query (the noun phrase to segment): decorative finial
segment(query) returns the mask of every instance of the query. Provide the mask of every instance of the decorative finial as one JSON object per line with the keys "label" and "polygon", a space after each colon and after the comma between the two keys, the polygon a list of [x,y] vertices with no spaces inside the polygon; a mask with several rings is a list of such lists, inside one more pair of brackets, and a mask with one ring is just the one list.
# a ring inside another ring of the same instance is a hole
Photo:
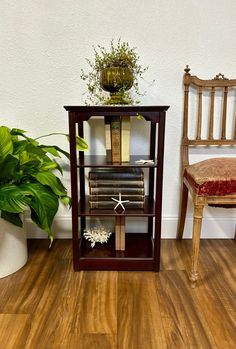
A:
{"label": "decorative finial", "polygon": [[222,73],[217,74],[214,78],[214,80],[229,80],[229,79],[225,77]]}
{"label": "decorative finial", "polygon": [[186,68],[184,70],[186,74],[191,75],[189,73],[191,69],[190,70],[189,65],[186,65]]}

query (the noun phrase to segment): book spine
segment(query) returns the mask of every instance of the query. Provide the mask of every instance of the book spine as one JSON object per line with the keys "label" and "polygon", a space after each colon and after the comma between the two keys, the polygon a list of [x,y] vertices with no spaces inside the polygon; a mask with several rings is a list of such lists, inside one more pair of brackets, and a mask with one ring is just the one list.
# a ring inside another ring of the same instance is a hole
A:
{"label": "book spine", "polygon": [[115,163],[120,163],[121,161],[121,130],[120,117],[118,116],[112,116],[111,119],[111,154],[112,162]]}
{"label": "book spine", "polygon": [[121,193],[123,197],[123,195],[127,195],[143,196],[144,194],[144,187],[133,188],[129,188],[111,187],[90,187],[89,190],[89,194],[92,195],[115,195]]}
{"label": "book spine", "polygon": [[106,188],[110,189],[111,190],[116,190],[113,192],[117,192],[117,190],[123,190],[126,188],[132,189],[143,188],[144,186],[144,182],[143,180],[137,181],[134,180],[130,181],[109,180],[89,180],[89,187],[92,188],[99,188],[101,187],[105,189]]}
{"label": "book spine", "polygon": [[[91,195],[89,196],[89,200],[94,202],[99,201],[110,201],[112,197],[116,199],[120,198],[118,194],[114,194],[112,195]],[[139,201],[144,201],[144,195],[132,195],[122,194],[122,200]]]}
{"label": "book spine", "polygon": [[130,162],[130,116],[122,116],[121,119],[121,161],[124,162]]}
{"label": "book spine", "polygon": [[[89,205],[90,209],[114,209],[115,205],[116,207],[116,202],[112,200],[113,201],[100,201],[96,202],[92,201],[89,201]],[[128,209],[143,209],[144,207],[144,202],[136,201],[130,201],[126,203],[124,203],[124,207]]]}
{"label": "book spine", "polygon": [[104,119],[105,127],[104,125],[105,133],[105,139],[106,157],[108,162],[110,162],[112,161],[111,156],[111,121],[110,117],[105,116]]}

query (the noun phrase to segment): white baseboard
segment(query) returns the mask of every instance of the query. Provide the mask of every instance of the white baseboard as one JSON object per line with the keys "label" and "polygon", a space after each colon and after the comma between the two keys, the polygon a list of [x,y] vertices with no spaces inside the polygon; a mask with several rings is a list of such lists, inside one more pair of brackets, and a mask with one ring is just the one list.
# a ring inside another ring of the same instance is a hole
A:
{"label": "white baseboard", "polygon": [[[201,238],[215,238],[232,239],[234,236],[236,228],[236,218],[232,217],[228,218],[224,217],[207,217],[203,219],[202,230]],[[54,223],[54,229],[55,238],[62,239],[68,239],[72,238],[71,227],[71,217],[56,217]],[[162,224],[162,238],[175,238],[176,234],[177,225],[178,217],[163,217]],[[38,228],[27,218],[25,221],[26,229],[28,238],[47,238],[47,234]],[[127,231],[132,233],[137,232],[142,232],[146,231],[146,222],[143,222],[143,219],[138,218],[134,220],[129,219],[126,226],[127,227]],[[184,235],[184,238],[191,238],[192,226],[192,220],[189,216],[186,220]]]}

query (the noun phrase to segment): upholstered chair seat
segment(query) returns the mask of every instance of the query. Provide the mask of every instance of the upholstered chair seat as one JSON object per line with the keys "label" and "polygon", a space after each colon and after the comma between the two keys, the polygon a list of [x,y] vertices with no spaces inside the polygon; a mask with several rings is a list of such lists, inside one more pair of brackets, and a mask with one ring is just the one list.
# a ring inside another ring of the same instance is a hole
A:
{"label": "upholstered chair seat", "polygon": [[227,157],[225,158],[215,158],[209,159],[190,165],[184,169],[184,176],[187,180],[191,186],[193,191],[198,195],[203,196],[221,196],[228,195],[236,193],[236,158]]}

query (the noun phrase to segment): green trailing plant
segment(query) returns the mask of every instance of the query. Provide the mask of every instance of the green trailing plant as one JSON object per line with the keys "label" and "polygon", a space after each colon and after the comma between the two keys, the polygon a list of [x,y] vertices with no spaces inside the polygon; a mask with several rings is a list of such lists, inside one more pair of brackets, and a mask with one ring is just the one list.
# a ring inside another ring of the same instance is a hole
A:
{"label": "green trailing plant", "polygon": [[134,78],[133,87],[128,92],[125,88],[121,88],[119,92],[127,103],[125,104],[136,104],[140,102],[135,98],[142,95],[139,89],[139,79],[142,78],[148,67],[142,67],[139,63],[140,58],[136,51],[136,48],[131,48],[128,42],[123,42],[119,39],[116,44],[112,39],[109,50],[102,46],[93,47],[94,53],[94,59],[86,59],[91,71],[85,72],[82,68],[81,73],[81,77],[86,83],[88,91],[85,93],[87,97],[85,101],[86,104],[109,104],[109,96],[104,91],[100,84],[100,78],[101,70],[105,68],[122,66],[130,68]]}
{"label": "green trailing plant", "polygon": [[[69,154],[58,146],[54,145],[53,146],[40,144],[37,139],[58,134],[56,133],[42,136],[35,139],[26,136],[25,131],[15,128],[11,129],[5,126],[0,126],[0,217],[10,222],[15,225],[22,227],[21,215],[29,208],[31,212],[31,218],[33,222],[47,233],[52,243],[53,240],[52,223],[58,209],[60,200],[65,206],[70,206],[70,198],[67,194],[67,190],[63,185],[60,179],[55,175],[55,169],[64,174],[61,168],[54,158],[60,157],[60,153],[69,158]],[[84,139],[77,137],[76,141],[78,150],[86,150],[88,147]]]}

